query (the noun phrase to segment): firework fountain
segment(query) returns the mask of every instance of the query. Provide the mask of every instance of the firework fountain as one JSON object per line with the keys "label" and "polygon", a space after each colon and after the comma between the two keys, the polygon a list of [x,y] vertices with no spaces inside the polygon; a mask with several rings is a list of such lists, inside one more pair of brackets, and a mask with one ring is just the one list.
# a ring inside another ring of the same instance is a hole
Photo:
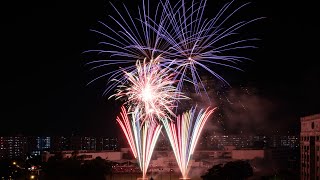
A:
{"label": "firework fountain", "polygon": [[120,114],[116,119],[125,135],[135,158],[137,158],[140,168],[142,172],[142,179],[146,179],[146,175],[150,160],[157,140],[161,131],[162,126],[154,122],[150,121],[146,121],[141,124],[140,119],[139,112],[140,112],[137,108],[131,115],[127,113],[126,109],[123,105],[121,108],[122,110]]}
{"label": "firework fountain", "polygon": [[188,179],[189,163],[192,155],[194,151],[201,132],[205,124],[209,117],[213,113],[214,109],[209,109],[209,108],[205,110],[201,109],[196,116],[196,108],[193,108],[188,111],[178,116],[175,122],[169,121],[165,119],[163,120],[163,124],[167,133],[171,145],[176,159],[179,167],[182,174],[182,179]]}

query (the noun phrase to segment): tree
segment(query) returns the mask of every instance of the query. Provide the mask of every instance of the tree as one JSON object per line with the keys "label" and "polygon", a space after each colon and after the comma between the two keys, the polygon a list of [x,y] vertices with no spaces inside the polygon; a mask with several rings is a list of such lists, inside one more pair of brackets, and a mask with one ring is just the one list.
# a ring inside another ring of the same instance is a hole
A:
{"label": "tree", "polygon": [[209,180],[213,179],[218,180],[243,180],[253,175],[253,169],[249,163],[248,161],[244,161],[238,160],[240,161],[232,161],[225,164],[224,166],[221,164],[216,165],[209,169],[208,170],[203,176],[201,176],[203,180]]}
{"label": "tree", "polygon": [[49,180],[53,179],[55,180],[57,179],[62,180],[66,179],[71,180],[105,180],[105,176],[109,174],[111,174],[112,166],[110,162],[105,160],[100,157],[91,160],[87,160],[85,161],[78,158],[73,157],[65,159],[54,158],[50,158],[43,168],[43,170],[45,174],[44,179]]}
{"label": "tree", "polygon": [[111,163],[105,160],[100,157],[98,157],[94,159],[89,161],[85,161],[85,162],[82,167],[83,177],[88,177],[87,179],[104,180],[106,175],[111,173],[111,167],[112,169]]}
{"label": "tree", "polygon": [[77,180],[79,175],[81,174],[81,161],[78,160],[74,158],[63,159],[61,153],[60,155],[59,153],[54,156],[49,158],[47,162],[43,165],[43,172],[45,173],[44,177],[46,177],[44,179],[50,180],[61,179],[61,180],[65,179],[74,180],[72,179]]}

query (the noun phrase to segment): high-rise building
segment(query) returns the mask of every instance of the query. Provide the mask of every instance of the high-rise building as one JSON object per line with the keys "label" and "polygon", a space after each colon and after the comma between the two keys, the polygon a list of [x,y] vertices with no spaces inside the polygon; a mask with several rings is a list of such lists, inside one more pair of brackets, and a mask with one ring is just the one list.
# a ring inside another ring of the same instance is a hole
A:
{"label": "high-rise building", "polygon": [[299,146],[299,140],[298,136],[290,135],[273,135],[269,137],[268,141],[269,147],[274,148],[285,147],[294,148],[298,148]]}
{"label": "high-rise building", "polygon": [[207,150],[217,150],[222,149],[226,146],[234,146],[238,149],[249,148],[288,148],[295,149],[299,148],[299,136],[295,135],[267,135],[269,136],[263,135],[246,135],[242,134],[236,135],[216,135],[208,133],[204,133],[200,138],[198,145],[198,149]]}
{"label": "high-rise building", "polygon": [[81,150],[82,148],[81,149],[82,145],[82,137],[80,136],[71,136],[70,140],[71,144],[70,143],[71,148],[69,149],[74,150]]}
{"label": "high-rise building", "polygon": [[71,150],[71,146],[70,137],[62,136],[53,136],[51,140],[51,150],[54,151],[58,151]]}
{"label": "high-rise building", "polygon": [[97,137],[96,140],[96,150],[118,150],[119,146],[118,148],[118,142],[117,138],[103,137]]}
{"label": "high-rise building", "polygon": [[81,150],[96,150],[96,138],[94,137],[82,137],[81,140]]}
{"label": "high-rise building", "polygon": [[118,138],[109,137],[75,136],[22,136],[5,136],[0,138],[0,159],[10,158],[8,159],[17,158],[27,158],[31,155],[32,156],[37,155],[41,155],[43,151],[77,151],[81,150],[96,151],[101,151],[108,150],[112,151],[120,149],[119,148]]}
{"label": "high-rise building", "polygon": [[32,155],[40,155],[42,151],[46,150],[50,150],[51,146],[51,137],[45,136],[31,136],[27,137],[27,144],[28,150],[26,151]]}
{"label": "high-rise building", "polygon": [[9,136],[5,137],[0,137],[0,158],[21,158],[25,157],[27,149],[27,138],[22,136]]}
{"label": "high-rise building", "polygon": [[64,136],[55,136],[57,137],[52,137],[51,144],[51,148],[49,148],[53,151],[74,150],[94,150],[98,151],[105,150],[116,150],[119,148],[118,145],[118,140],[117,138],[103,137],[83,136],[70,136],[72,137]]}
{"label": "high-rise building", "polygon": [[320,114],[314,114],[316,115],[304,116],[306,117],[301,117],[300,121],[301,121],[300,145],[300,152],[301,162],[300,166],[301,172],[300,171],[301,179],[302,180],[320,180],[320,158],[319,160],[320,154]]}

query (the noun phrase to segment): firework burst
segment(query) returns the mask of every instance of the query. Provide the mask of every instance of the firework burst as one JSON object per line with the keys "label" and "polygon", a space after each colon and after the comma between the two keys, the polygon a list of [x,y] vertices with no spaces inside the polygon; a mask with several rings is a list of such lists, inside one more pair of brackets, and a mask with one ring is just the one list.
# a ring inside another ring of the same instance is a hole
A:
{"label": "firework burst", "polygon": [[[98,30],[91,30],[102,36],[105,41],[100,42],[101,48],[85,52],[96,52],[104,57],[103,59],[92,61],[86,64],[92,66],[91,69],[98,69],[112,66],[113,70],[100,75],[96,78],[89,82],[89,84],[100,78],[108,77],[108,85],[104,93],[108,93],[119,85],[126,81],[126,77],[122,76],[122,71],[130,72],[135,71],[135,67],[134,63],[139,59],[144,59],[148,62],[157,58],[163,68],[171,66],[175,72],[175,77],[178,81],[177,90],[182,91],[184,82],[188,81],[192,83],[196,92],[200,94],[202,91],[206,92],[205,84],[203,83],[199,69],[203,69],[227,85],[228,83],[215,69],[216,66],[220,66],[240,70],[239,63],[249,59],[242,56],[232,55],[237,49],[256,48],[248,43],[258,39],[254,38],[249,38],[245,39],[240,36],[236,36],[240,30],[247,25],[262,18],[245,20],[234,23],[231,18],[250,3],[246,3],[233,9],[233,1],[225,4],[214,17],[210,18],[205,17],[205,9],[207,1],[203,0],[187,2],[181,0],[174,4],[168,0],[164,0],[154,6],[157,8],[151,8],[149,0],[142,0],[142,7],[138,7],[138,17],[133,17],[127,7],[123,5],[122,12],[111,3],[111,5],[115,11],[115,16],[109,15],[110,19],[114,26],[110,26],[104,22],[100,22],[105,32]],[[122,66],[122,69],[116,68],[115,70],[114,66]],[[113,79],[118,79],[118,81],[110,81]],[[106,58],[109,54],[110,58]]]}
{"label": "firework burst", "polygon": [[[251,19],[238,22],[227,25],[227,22],[237,13],[250,3],[244,4],[234,9],[231,8],[234,1],[225,4],[217,14],[212,19],[204,17],[206,4],[207,0],[201,0],[197,2],[194,0],[189,4],[183,0],[179,1],[177,4],[173,5],[167,0],[163,5],[166,16],[165,20],[168,21],[167,26],[161,28],[161,35],[171,45],[167,53],[172,58],[167,58],[167,60],[174,59],[175,67],[177,74],[177,79],[179,79],[178,89],[181,90],[185,80],[192,82],[197,93],[206,92],[206,88],[199,73],[199,69],[202,69],[220,80],[224,83],[229,85],[227,81],[214,70],[213,67],[220,66],[241,70],[238,66],[239,63],[249,59],[245,57],[233,55],[226,55],[227,53],[232,54],[236,49],[254,48],[256,47],[248,44],[248,42],[256,40],[256,38],[240,39],[242,38],[235,35],[238,34],[238,30],[251,23],[262,18]],[[154,29],[155,30],[159,29],[157,25]]]}
{"label": "firework burst", "polygon": [[[105,90],[104,94],[108,93],[126,80],[122,75],[123,70],[127,72],[135,71],[135,62],[139,59],[144,59],[148,61],[155,59],[166,59],[167,54],[167,50],[171,45],[161,37],[162,28],[167,27],[165,19],[166,19],[161,3],[157,4],[156,9],[151,9],[149,0],[143,0],[142,7],[138,7],[138,17],[133,17],[124,3],[121,10],[111,3],[110,3],[115,12],[114,15],[109,15],[110,21],[115,26],[110,26],[106,23],[99,21],[102,30],[96,30],[94,29],[90,30],[101,36],[105,40],[98,43],[100,48],[85,51],[84,53],[96,53],[104,58],[87,63],[87,65],[91,67],[90,70],[93,70],[110,67],[114,70],[101,74],[97,77],[88,83],[89,84],[99,79],[108,77],[108,85]],[[163,60],[160,66],[168,66],[167,61]],[[154,12],[154,16],[150,16],[150,12]],[[118,81],[110,81],[113,79],[118,79]],[[118,66],[122,66],[122,69],[119,69]]]}
{"label": "firework burst", "polygon": [[170,118],[171,116],[175,116],[173,109],[177,107],[177,102],[182,99],[187,99],[187,97],[177,90],[175,85],[176,81],[173,80],[174,74],[167,68],[162,69],[157,60],[152,60],[147,63],[145,59],[143,62],[137,61],[136,66],[136,71],[130,72],[124,72],[127,82],[118,86],[115,94],[109,97],[116,97],[116,99],[122,98],[126,98],[125,104],[129,105],[130,109],[139,109],[141,116],[141,120],[155,121],[160,118]]}

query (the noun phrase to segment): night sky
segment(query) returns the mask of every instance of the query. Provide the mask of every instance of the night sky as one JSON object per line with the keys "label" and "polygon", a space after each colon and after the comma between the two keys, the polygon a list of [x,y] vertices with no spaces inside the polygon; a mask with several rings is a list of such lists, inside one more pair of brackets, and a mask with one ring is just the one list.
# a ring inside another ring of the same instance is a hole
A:
{"label": "night sky", "polygon": [[[1,5],[1,26],[0,30],[1,56],[1,107],[0,114],[1,118],[0,135],[24,134],[29,135],[69,135],[73,132],[85,135],[96,135],[111,136],[119,132],[119,128],[115,123],[115,117],[119,110],[119,103],[102,96],[105,82],[98,82],[89,86],[85,85],[96,75],[83,65],[89,61],[88,56],[84,57],[81,53],[86,50],[95,48],[100,37],[88,30],[98,27],[97,20],[106,20],[110,6],[108,2],[100,0],[92,1],[64,1],[57,1],[8,1]],[[261,40],[256,45],[260,48],[246,51],[246,55],[255,61],[244,64],[244,72],[236,72],[226,75],[227,79],[236,90],[240,85],[254,90],[256,99],[255,106],[260,107],[259,112],[268,104],[265,112],[259,115],[266,114],[261,125],[266,129],[278,130],[282,132],[298,132],[300,117],[313,114],[320,113],[320,76],[318,52],[319,20],[316,15],[316,2],[303,3],[298,1],[282,2],[274,0],[256,0],[244,10],[244,16],[261,17],[267,18],[244,28],[250,33]],[[133,0],[128,6],[136,8],[142,0]],[[111,1],[118,5],[123,2],[128,3],[123,0]],[[223,5],[225,1],[217,1],[216,5]],[[217,11],[218,7],[212,7],[209,3],[208,11],[211,7]]]}

